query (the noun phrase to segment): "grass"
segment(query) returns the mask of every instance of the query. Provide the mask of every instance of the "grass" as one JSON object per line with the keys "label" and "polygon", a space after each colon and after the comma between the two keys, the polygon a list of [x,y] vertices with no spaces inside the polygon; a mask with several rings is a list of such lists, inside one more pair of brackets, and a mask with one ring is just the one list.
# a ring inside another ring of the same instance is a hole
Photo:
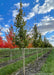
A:
{"label": "grass", "polygon": [[[14,59],[18,58],[22,56],[22,50],[18,49],[0,49],[0,63],[6,62],[10,61],[11,58]],[[32,49],[31,51],[31,49],[27,49],[26,51],[25,49],[25,55],[28,55],[36,52],[37,50],[36,49]],[[10,57],[10,55],[12,52],[12,57]],[[39,52],[41,49],[38,49]],[[7,56],[9,57],[6,57]],[[2,57],[4,58],[1,58]]]}
{"label": "grass", "polygon": [[[7,50],[3,49],[5,50],[0,50],[0,57],[4,57],[0,59],[0,63],[7,61],[11,59],[10,55],[12,52],[12,59],[15,59],[20,57],[21,55],[22,57],[22,51],[20,50],[12,50],[14,49],[10,50]],[[7,57],[4,56],[9,56]]]}
{"label": "grass", "polygon": [[[44,73],[42,74],[44,75],[54,75],[54,48],[51,53],[48,57],[46,62],[41,69],[40,73]],[[40,74],[40,75],[41,75],[41,74]]]}
{"label": "grass", "polygon": [[[20,60],[12,64],[10,64],[0,69],[0,75],[10,75],[14,72],[20,69],[23,65],[23,60]],[[37,56],[36,54],[31,56],[26,58],[25,61],[26,65],[35,60],[36,60]],[[38,56],[41,56],[43,54],[41,53],[39,53]],[[45,53],[46,53],[46,51],[42,52]]]}

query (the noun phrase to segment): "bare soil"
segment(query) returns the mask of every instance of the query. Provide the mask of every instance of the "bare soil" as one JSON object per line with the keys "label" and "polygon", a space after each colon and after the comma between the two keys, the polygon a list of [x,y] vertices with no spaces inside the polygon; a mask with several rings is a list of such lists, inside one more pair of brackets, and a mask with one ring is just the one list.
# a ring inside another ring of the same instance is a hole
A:
{"label": "bare soil", "polygon": [[[36,60],[32,63],[28,64],[26,68],[25,69],[25,75],[35,75],[41,70],[41,68],[44,64],[45,63],[48,56],[51,52],[51,49],[50,51],[46,53],[42,56],[37,59],[39,60]],[[23,69],[21,69],[21,70],[13,74],[14,75],[24,75],[23,73]]]}
{"label": "bare soil", "polygon": [[[18,61],[24,59],[21,57],[19,58],[14,59],[7,61],[6,61],[2,63],[0,63],[0,68],[1,68],[12,63],[14,63]],[[24,56],[27,57],[32,56],[33,55],[37,53],[37,52]],[[42,52],[43,51],[39,51],[38,53]],[[6,58],[7,58],[7,57],[6,56]],[[1,58],[1,60],[2,60],[2,59]]]}

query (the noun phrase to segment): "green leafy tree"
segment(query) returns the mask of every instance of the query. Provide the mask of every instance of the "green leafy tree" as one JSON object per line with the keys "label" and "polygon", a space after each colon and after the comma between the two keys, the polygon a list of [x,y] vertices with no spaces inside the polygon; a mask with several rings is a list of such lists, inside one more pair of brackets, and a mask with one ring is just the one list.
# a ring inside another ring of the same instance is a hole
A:
{"label": "green leafy tree", "polygon": [[36,47],[38,46],[37,40],[38,38],[38,33],[36,23],[33,28],[33,46]]}
{"label": "green leafy tree", "polygon": [[45,36],[44,38],[44,47],[47,47],[48,41]]}
{"label": "green leafy tree", "polygon": [[22,8],[22,1],[20,4],[20,7],[18,15],[16,16],[15,23],[16,31],[15,40],[17,45],[21,48],[25,48],[28,44],[27,35],[26,36],[27,30],[25,29],[26,21],[25,22],[23,18],[24,16]]}
{"label": "green leafy tree", "polygon": [[44,37],[44,47],[52,47],[52,46],[48,40],[47,41],[46,37]]}
{"label": "green leafy tree", "polygon": [[37,44],[38,42],[38,47],[42,47],[42,38],[40,32],[39,34],[39,38]]}

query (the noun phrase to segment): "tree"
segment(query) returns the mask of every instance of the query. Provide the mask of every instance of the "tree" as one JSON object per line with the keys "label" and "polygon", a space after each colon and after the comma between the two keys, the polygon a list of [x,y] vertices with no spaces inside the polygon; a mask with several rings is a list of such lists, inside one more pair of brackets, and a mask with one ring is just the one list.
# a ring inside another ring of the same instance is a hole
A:
{"label": "tree", "polygon": [[23,48],[27,46],[28,44],[27,37],[26,32],[27,34],[27,30],[25,29],[26,21],[24,21],[23,16],[24,16],[22,8],[22,3],[20,3],[20,7],[18,15],[16,16],[14,25],[16,28],[16,32],[15,39],[17,46],[18,44],[20,48]]}
{"label": "tree", "polygon": [[[1,36],[0,34],[0,47],[1,48],[5,47],[4,46],[4,42]],[[1,35],[1,31],[2,27],[0,30],[0,33]]]}
{"label": "tree", "polygon": [[52,47],[52,46],[46,38],[45,36],[44,38],[44,47]]}
{"label": "tree", "polygon": [[0,48],[3,48],[4,46],[4,45],[1,35],[0,37]]}
{"label": "tree", "polygon": [[15,35],[13,30],[13,26],[11,24],[11,28],[10,26],[9,31],[6,35],[6,40],[8,40],[4,43],[6,43],[5,47],[9,48],[13,48],[17,47],[15,44],[15,37],[14,39]]}
{"label": "tree", "polygon": [[35,23],[33,30],[33,46],[36,47],[38,46],[37,40],[38,38],[38,33],[36,24]]}
{"label": "tree", "polygon": [[46,37],[44,37],[44,47],[47,47],[48,39],[47,41]]}
{"label": "tree", "polygon": [[42,34],[38,33],[39,34],[39,38],[37,42],[38,43],[38,47],[42,47],[42,40],[41,35]]}

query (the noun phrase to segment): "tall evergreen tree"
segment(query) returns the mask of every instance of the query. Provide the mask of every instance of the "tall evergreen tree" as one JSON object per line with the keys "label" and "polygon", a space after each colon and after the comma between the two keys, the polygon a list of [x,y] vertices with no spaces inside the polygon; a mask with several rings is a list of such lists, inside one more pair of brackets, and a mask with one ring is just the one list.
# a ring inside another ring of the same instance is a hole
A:
{"label": "tall evergreen tree", "polygon": [[15,36],[16,41],[15,39],[17,45],[21,48],[23,48],[27,46],[28,42],[26,37],[28,36],[26,34],[27,30],[25,29],[26,21],[25,22],[23,18],[24,16],[22,8],[22,2],[20,2],[20,7],[18,15],[16,17],[15,21],[16,33],[16,38]]}

